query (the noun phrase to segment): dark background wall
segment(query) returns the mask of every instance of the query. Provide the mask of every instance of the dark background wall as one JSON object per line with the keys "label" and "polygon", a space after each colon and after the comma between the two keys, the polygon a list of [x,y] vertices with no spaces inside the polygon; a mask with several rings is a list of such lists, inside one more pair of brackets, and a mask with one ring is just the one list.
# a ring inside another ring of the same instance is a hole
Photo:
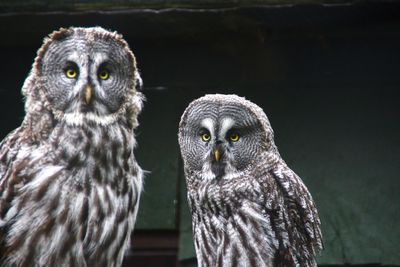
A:
{"label": "dark background wall", "polygon": [[[185,200],[184,184],[177,142],[177,127],[181,114],[190,101],[207,93],[234,93],[245,97],[263,107],[275,130],[276,142],[284,159],[302,178],[312,193],[321,214],[325,248],[319,260],[320,264],[371,264],[400,265],[400,176],[400,110],[399,106],[400,62],[400,5],[395,2],[350,2],[328,5],[316,1],[306,5],[297,5],[295,0],[286,6],[266,5],[235,5],[223,0],[214,5],[194,6],[177,0],[174,5],[158,9],[117,4],[112,8],[87,5],[83,9],[62,0],[60,5],[49,6],[43,1],[34,1],[37,5],[29,5],[19,0],[20,6],[0,3],[0,75],[2,82],[0,88],[0,139],[19,125],[24,115],[20,89],[44,36],[59,27],[78,26],[101,26],[122,33],[136,55],[145,86],[143,91],[147,98],[137,132],[139,145],[136,154],[141,166],[150,172],[147,176],[134,239],[134,249],[126,264],[142,261],[145,266],[173,266],[178,249],[180,259],[189,260],[194,257],[191,237],[190,220]],[[164,254],[156,264],[155,257]]]}

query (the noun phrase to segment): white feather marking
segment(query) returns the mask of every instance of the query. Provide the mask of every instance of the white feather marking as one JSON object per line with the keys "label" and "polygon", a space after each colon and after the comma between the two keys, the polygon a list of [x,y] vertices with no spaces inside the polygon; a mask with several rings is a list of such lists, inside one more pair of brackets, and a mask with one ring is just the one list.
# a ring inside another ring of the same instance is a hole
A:
{"label": "white feather marking", "polygon": [[69,56],[68,54],[67,60],[73,62],[80,62],[81,60],[81,58],[78,52],[79,51],[74,51],[76,52],[72,52]]}
{"label": "white feather marking", "polygon": [[39,149],[32,149],[32,147],[24,146],[22,146],[19,150],[17,156],[16,161],[23,160],[29,158],[30,161],[34,162],[37,160],[38,160],[44,155],[43,150]]}
{"label": "white feather marking", "polygon": [[73,204],[70,207],[70,216],[72,216],[68,218],[75,220],[73,221],[78,221],[82,208],[84,202],[85,196],[83,193],[79,193],[75,195],[75,196]]}
{"label": "white feather marking", "polygon": [[219,136],[220,140],[224,140],[228,131],[230,130],[235,123],[233,119],[229,117],[227,117],[222,119],[221,128],[219,134]]}
{"label": "white feather marking", "polygon": [[63,167],[61,166],[46,166],[37,174],[35,175],[34,179],[23,187],[22,190],[27,191],[34,190],[39,187],[50,177],[54,175],[63,169]]}
{"label": "white feather marking", "polygon": [[212,172],[211,168],[211,164],[207,161],[206,161],[202,168],[202,171],[200,175],[198,176],[200,177],[206,181],[212,180],[216,178],[216,175]]}
{"label": "white feather marking", "polygon": [[[94,64],[92,65],[97,66],[90,71],[92,71],[91,76],[93,77],[97,77],[97,72],[102,70],[97,68],[100,67],[102,63],[106,62],[109,58],[107,54],[103,53],[96,53],[93,57]],[[104,91],[102,86],[96,86],[97,92],[100,96],[103,99],[107,97]],[[95,82],[94,80],[93,82]]]}
{"label": "white feather marking", "polygon": [[214,135],[214,123],[211,118],[206,118],[201,121],[201,126],[207,129],[211,134],[212,135]]}
{"label": "white feather marking", "polygon": [[93,57],[94,65],[97,66],[101,65],[101,64],[109,59],[108,55],[105,53],[96,53]]}
{"label": "white feather marking", "polygon": [[56,119],[61,121],[65,121],[68,125],[79,126],[86,125],[87,120],[88,121],[96,123],[98,125],[106,126],[115,123],[118,119],[120,115],[118,112],[112,114],[99,116],[99,115],[92,113],[85,113],[77,112],[69,113],[55,112]]}
{"label": "white feather marking", "polygon": [[[243,238],[238,230],[238,228],[242,229],[246,236],[249,236],[249,232],[246,225],[240,218],[237,214],[233,214],[233,218],[236,223],[236,227],[235,227],[230,223],[229,222],[228,226],[229,232],[233,233],[232,239],[235,240],[233,245],[236,245],[239,251],[246,251],[246,249],[243,243]],[[246,253],[242,253],[239,255],[240,259],[240,263],[244,266],[250,266],[249,255]],[[232,227],[233,231],[229,228]]]}

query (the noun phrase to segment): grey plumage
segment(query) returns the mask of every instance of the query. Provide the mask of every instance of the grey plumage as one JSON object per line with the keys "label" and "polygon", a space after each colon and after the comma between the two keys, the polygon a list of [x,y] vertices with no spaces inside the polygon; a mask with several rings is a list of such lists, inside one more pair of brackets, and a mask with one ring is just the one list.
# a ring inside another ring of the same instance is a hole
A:
{"label": "grey plumage", "polygon": [[125,252],[129,244],[136,217],[142,185],[142,171],[136,162],[133,151],[136,142],[133,131],[138,125],[137,118],[142,106],[142,94],[136,90],[141,81],[136,65],[135,57],[121,35],[97,27],[93,28],[67,28],[54,32],[46,39],[39,50],[31,71],[22,88],[26,101],[26,115],[21,126],[7,136],[0,145],[0,266],[120,266]]}
{"label": "grey plumage", "polygon": [[261,108],[249,101],[235,95],[217,95],[204,96],[192,102],[187,108],[182,116],[179,128],[179,140],[188,192],[188,200],[191,211],[194,240],[199,266],[316,266],[315,256],[322,247],[322,242],[319,217],[311,195],[302,181],[287,165],[281,157],[274,142],[274,134],[266,115]]}

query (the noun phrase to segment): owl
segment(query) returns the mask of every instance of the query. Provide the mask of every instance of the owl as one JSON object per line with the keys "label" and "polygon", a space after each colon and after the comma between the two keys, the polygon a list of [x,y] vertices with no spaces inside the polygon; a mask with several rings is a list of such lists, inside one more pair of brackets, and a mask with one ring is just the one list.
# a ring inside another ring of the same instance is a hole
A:
{"label": "owl", "polygon": [[274,142],[274,134],[268,119],[260,107],[244,98],[233,95],[215,94],[202,97],[190,103],[182,116],[179,126],[179,143],[184,166],[188,195],[188,202],[191,210],[193,231],[196,253],[199,266],[246,266],[251,267],[274,266],[316,266],[315,256],[322,247],[322,243],[319,217],[311,195],[302,181],[287,165],[281,157]]}
{"label": "owl", "polygon": [[44,42],[38,52],[30,73],[22,88],[26,101],[25,109],[26,114],[20,127],[9,134],[0,144],[0,266],[121,266],[125,251],[130,243],[130,235],[134,227],[142,185],[142,171],[135,159],[133,152],[135,145],[134,129],[138,126],[137,118],[142,106],[143,96],[137,89],[141,82],[134,55],[121,35],[98,27],[88,28],[71,28],[54,31]]}

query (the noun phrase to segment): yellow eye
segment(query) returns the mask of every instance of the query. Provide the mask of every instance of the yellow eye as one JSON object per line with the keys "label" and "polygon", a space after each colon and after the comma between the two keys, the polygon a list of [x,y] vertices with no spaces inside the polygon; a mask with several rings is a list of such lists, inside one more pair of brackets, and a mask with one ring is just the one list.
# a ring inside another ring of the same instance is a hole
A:
{"label": "yellow eye", "polygon": [[69,68],[65,70],[65,73],[68,78],[72,79],[76,78],[78,73],[75,69]]}
{"label": "yellow eye", "polygon": [[100,71],[98,75],[100,79],[104,80],[108,79],[110,75],[108,70],[104,69]]}
{"label": "yellow eye", "polygon": [[209,141],[211,137],[208,133],[205,133],[201,135],[202,141],[206,142]]}
{"label": "yellow eye", "polygon": [[231,134],[230,136],[230,140],[233,142],[237,142],[240,138],[241,137],[237,134]]}

